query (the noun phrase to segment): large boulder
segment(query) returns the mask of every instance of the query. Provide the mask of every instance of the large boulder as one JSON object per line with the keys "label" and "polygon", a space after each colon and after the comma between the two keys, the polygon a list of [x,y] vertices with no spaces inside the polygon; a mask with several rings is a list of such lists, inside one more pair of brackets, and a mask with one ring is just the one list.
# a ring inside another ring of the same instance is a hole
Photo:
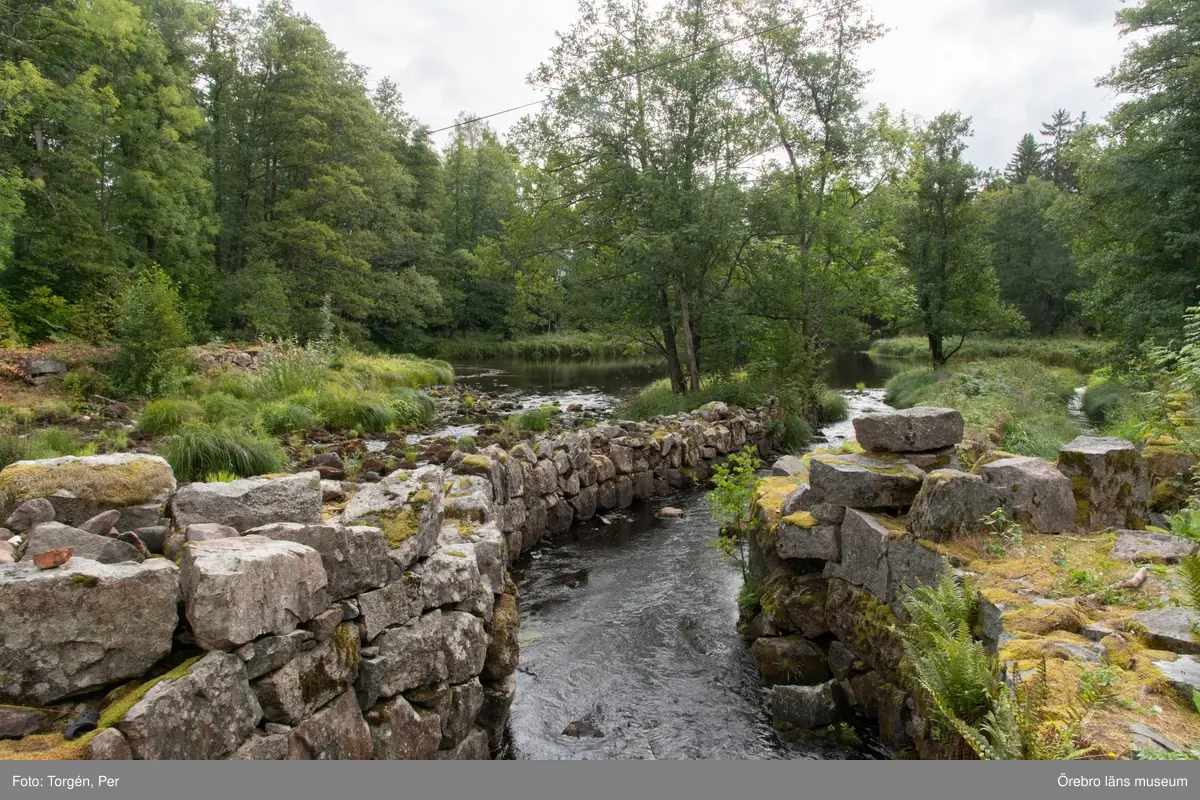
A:
{"label": "large boulder", "polygon": [[1064,447],[1059,453],[1058,468],[1071,481],[1077,510],[1076,521],[1091,531],[1110,527],[1139,530],[1145,528],[1149,490],[1149,475],[1146,461],[1131,443],[1122,439],[1081,436]]}
{"label": "large boulder", "polygon": [[924,481],[925,473],[901,459],[878,459],[867,455],[815,455],[810,462],[810,485],[822,503],[862,509],[897,509],[911,506]]}
{"label": "large boulder", "polygon": [[105,511],[115,509],[122,513],[117,528],[123,532],[157,524],[177,483],[168,463],[160,457],[140,454],[120,453],[107,455],[80,457],[68,456],[54,459],[16,462],[0,471],[0,518],[6,518],[28,499],[46,498],[55,510],[54,520],[74,527]]}
{"label": "large boulder", "polygon": [[41,571],[30,562],[0,566],[0,669],[0,700],[17,704],[44,705],[77,694],[142,676],[150,667],[171,651],[172,639],[178,620],[179,570],[165,559],[152,559],[142,564],[128,563],[110,565],[75,557],[58,569]]}
{"label": "large boulder", "polygon": [[866,450],[875,452],[912,453],[933,451],[954,446],[962,440],[964,431],[964,421],[962,415],[954,409],[926,407],[918,407],[909,409],[862,415],[852,421],[858,443]]}
{"label": "large boulder", "polygon": [[1006,506],[1011,516],[1028,531],[1045,534],[1070,532],[1076,530],[1076,504],[1070,480],[1052,464],[1042,459],[1029,457],[1011,457],[984,464],[979,469],[979,473],[985,482],[1008,494]]}
{"label": "large boulder", "polygon": [[373,706],[364,716],[369,728],[373,746],[374,760],[428,760],[433,758],[438,749],[442,734],[438,715],[428,710],[415,708],[401,695]]}
{"label": "large boulder", "polygon": [[889,589],[887,600],[890,602],[901,597],[905,590],[922,586],[935,586],[949,567],[949,561],[936,547],[927,542],[906,536],[890,539],[887,554],[889,577]]}
{"label": "large boulder", "polygon": [[288,736],[288,760],[368,760],[372,758],[373,746],[369,729],[355,700],[353,692],[347,691],[297,726]]}
{"label": "large boulder", "polygon": [[1183,608],[1164,608],[1142,612],[1132,616],[1131,621],[1137,625],[1139,633],[1151,648],[1182,654],[1200,655],[1200,638],[1196,634],[1197,627],[1200,623],[1200,614]]}
{"label": "large boulder", "polygon": [[223,649],[237,647],[265,634],[285,634],[327,609],[329,603],[326,588],[327,581],[320,555],[310,547],[289,541],[278,541],[258,536],[246,536],[235,539],[222,539],[188,544],[184,548],[180,563],[186,615],[198,644],[205,649]]}
{"label": "large boulder", "polygon": [[443,659],[447,673],[447,680],[451,683],[463,683],[480,674],[484,666],[488,648],[488,637],[483,623],[475,616],[465,612],[449,611],[442,614],[443,648]]}
{"label": "large boulder", "polygon": [[444,546],[413,568],[413,573],[421,579],[424,609],[428,610],[461,602],[479,590],[482,584],[473,545],[461,543]]}
{"label": "large boulder", "polygon": [[281,478],[248,478],[225,483],[192,483],[181,487],[171,502],[171,512],[177,527],[184,529],[194,523],[218,523],[244,532],[270,523],[287,522],[315,524],[321,522],[322,493],[320,472],[307,472]]}
{"label": "large boulder", "polygon": [[356,621],[359,625],[363,640],[369,642],[387,628],[407,624],[421,615],[424,607],[424,596],[421,579],[413,573],[405,573],[395,581],[380,589],[363,593],[357,598],[360,614]]}
{"label": "large boulder", "polygon": [[329,640],[296,656],[279,669],[257,680],[252,686],[262,708],[263,717],[272,722],[294,725],[306,718],[323,705],[352,687],[357,676],[360,663],[357,635],[352,626],[343,623]]}
{"label": "large boulder", "polygon": [[792,728],[805,730],[824,727],[836,722],[843,702],[841,690],[835,681],[831,680],[818,685],[778,685],[769,690],[768,705],[773,725],[778,728]]}
{"label": "large boulder", "polygon": [[427,687],[408,694],[408,698],[411,702],[436,714],[439,718],[441,735],[438,749],[445,749],[457,746],[469,733],[484,704],[484,691],[480,682],[476,677],[462,684],[447,686]]}
{"label": "large boulder", "polygon": [[389,579],[388,550],[382,531],[378,528],[362,526],[345,526],[334,523],[309,524],[293,523],[276,523],[249,530],[247,535],[259,535],[270,539],[296,542],[312,548],[320,554],[328,582],[327,589],[331,600],[338,600],[384,586]]}
{"label": "large boulder", "polygon": [[127,740],[136,759],[143,760],[201,760],[222,758],[234,752],[255,728],[262,716],[258,701],[251,690],[241,660],[229,653],[214,652],[208,654],[175,677],[160,681],[123,716],[117,727]]}
{"label": "large boulder", "polygon": [[765,637],[757,639],[751,647],[751,656],[757,670],[766,684],[801,684],[808,685],[820,683],[830,679],[831,673],[825,656],[820,647],[802,637],[788,636],[784,637]]}
{"label": "large boulder", "polygon": [[937,542],[949,541],[956,538],[978,534],[984,530],[983,518],[1005,506],[1007,494],[984,481],[982,477],[953,470],[937,470],[928,475],[910,510],[907,523],[908,530],[917,538]]}
{"label": "large boulder", "polygon": [[30,559],[37,554],[61,548],[72,548],[74,557],[92,560],[107,564],[130,562],[140,563],[146,558],[138,548],[126,542],[113,538],[86,532],[57,522],[42,523],[29,532],[25,557]]}
{"label": "large boulder", "polygon": [[445,474],[441,467],[428,466],[414,471],[395,471],[378,483],[365,485],[351,500],[342,514],[341,521],[347,525],[368,525],[381,528],[393,561],[403,570],[419,559],[429,556],[436,550],[438,537],[444,520]]}

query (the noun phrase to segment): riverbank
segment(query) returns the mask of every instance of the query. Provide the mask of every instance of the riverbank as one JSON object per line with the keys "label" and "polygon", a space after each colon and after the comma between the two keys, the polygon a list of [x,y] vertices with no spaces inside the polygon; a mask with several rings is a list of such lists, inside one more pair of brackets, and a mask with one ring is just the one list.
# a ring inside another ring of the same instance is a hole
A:
{"label": "riverbank", "polygon": [[568,332],[556,334],[527,335],[509,339],[485,336],[462,336],[435,342],[427,348],[431,355],[449,361],[467,361],[517,359],[528,361],[625,359],[645,358],[652,355],[643,343],[592,333]]}
{"label": "riverbank", "polygon": [[[1028,359],[1048,367],[1067,367],[1083,373],[1090,373],[1101,366],[1108,345],[1099,339],[1057,337],[1053,338],[1018,338],[1004,339],[970,338],[953,355],[950,363],[978,360],[1016,358]],[[899,337],[875,341],[870,348],[870,353],[875,357],[929,363],[928,341],[920,337]],[[953,350],[953,342],[947,345]]]}

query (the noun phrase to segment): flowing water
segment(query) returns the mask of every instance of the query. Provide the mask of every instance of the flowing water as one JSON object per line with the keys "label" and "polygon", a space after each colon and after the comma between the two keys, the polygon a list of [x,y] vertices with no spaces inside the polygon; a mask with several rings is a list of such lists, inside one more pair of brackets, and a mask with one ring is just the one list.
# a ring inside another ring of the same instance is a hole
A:
{"label": "flowing water", "polygon": [[[773,732],[763,708],[761,683],[750,661],[747,645],[737,632],[739,571],[708,544],[718,534],[703,492],[694,491],[636,506],[613,517],[611,526],[594,521],[549,541],[522,559],[515,571],[521,598],[521,660],[510,728],[511,757],[528,759],[695,758],[752,759],[809,758],[862,758],[862,753],[817,740],[800,748],[786,743]],[[490,374],[464,376],[485,391],[513,390],[564,403],[561,392],[610,397],[657,378],[652,366],[638,365],[613,372],[555,364],[517,372],[511,364]],[[886,369],[856,356],[837,360],[829,383],[842,389],[861,383],[878,387],[887,376]],[[853,416],[883,409],[882,391],[848,391]],[[821,433],[831,442],[840,442],[853,433],[849,421],[829,426]],[[575,721],[588,722],[603,735],[577,737],[562,734]],[[681,519],[657,519],[656,509],[670,504],[683,510]]]}

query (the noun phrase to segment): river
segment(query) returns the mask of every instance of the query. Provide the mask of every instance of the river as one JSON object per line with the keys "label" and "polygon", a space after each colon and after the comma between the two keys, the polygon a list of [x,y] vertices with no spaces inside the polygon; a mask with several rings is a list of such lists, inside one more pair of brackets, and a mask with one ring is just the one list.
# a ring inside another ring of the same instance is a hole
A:
{"label": "river", "polygon": [[[549,541],[523,558],[514,571],[521,597],[521,658],[507,756],[525,759],[699,758],[752,759],[864,757],[861,752],[825,742],[793,746],[776,736],[763,710],[761,684],[749,658],[748,647],[737,631],[736,598],[741,581],[739,571],[708,544],[718,533],[702,492],[693,490],[614,514],[609,527],[596,520]],[[485,391],[510,390],[563,403],[562,393],[611,397],[657,378],[644,364],[585,369],[580,365],[534,365],[527,370],[512,364],[464,371],[463,379]],[[848,388],[860,383],[878,387],[887,376],[888,369],[858,357],[837,361],[829,383],[847,390],[853,416],[884,408],[880,390],[861,392]],[[580,720],[595,726],[603,736],[576,738],[562,734],[567,724]],[[829,426],[821,433],[834,443],[853,434],[849,421]],[[666,504],[683,509],[681,519],[658,519],[655,511]]]}

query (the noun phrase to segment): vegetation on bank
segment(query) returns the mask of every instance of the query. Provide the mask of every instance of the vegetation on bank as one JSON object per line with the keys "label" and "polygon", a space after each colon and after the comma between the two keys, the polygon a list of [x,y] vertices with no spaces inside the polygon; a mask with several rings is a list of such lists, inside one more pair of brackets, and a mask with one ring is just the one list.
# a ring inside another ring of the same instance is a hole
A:
{"label": "vegetation on bank", "polygon": [[616,359],[639,358],[648,355],[644,344],[594,333],[576,332],[524,335],[509,339],[492,336],[462,336],[435,342],[429,350],[439,358],[451,361],[484,360],[521,360],[528,361]]}
{"label": "vegetation on bank", "polygon": [[1067,367],[1047,367],[1028,358],[1020,357],[952,363],[942,370],[923,368],[901,372],[887,382],[885,400],[898,409],[921,405],[949,407],[961,411],[966,422],[968,438],[1006,452],[1054,459],[1063,445],[1080,435],[1083,426],[1068,414],[1068,405],[1086,379],[1079,373]]}
{"label": "vegetation on bank", "polygon": [[[967,338],[952,356],[952,362],[1005,358],[1018,358],[1029,359],[1047,367],[1063,367],[1087,374],[1102,366],[1110,346],[1099,339],[1067,337],[1037,337],[1033,338]],[[876,357],[928,362],[928,342],[921,337],[907,336],[874,341],[870,347],[870,353]]]}

